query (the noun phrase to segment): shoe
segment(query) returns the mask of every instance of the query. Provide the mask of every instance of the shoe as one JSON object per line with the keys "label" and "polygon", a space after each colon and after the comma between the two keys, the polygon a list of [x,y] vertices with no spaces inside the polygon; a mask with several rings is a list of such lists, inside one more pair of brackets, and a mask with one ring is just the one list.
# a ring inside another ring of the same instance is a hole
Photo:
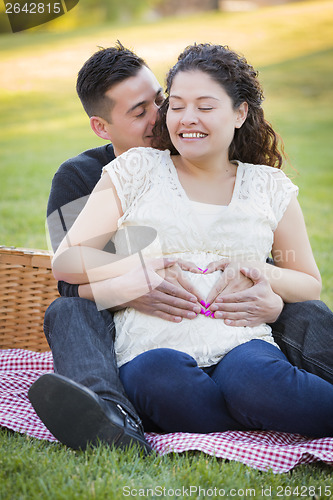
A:
{"label": "shoe", "polygon": [[143,430],[123,409],[119,404],[101,399],[98,395],[86,387],[58,374],[50,373],[42,376],[33,383],[28,392],[28,397],[38,416],[54,436],[62,443],[74,449],[86,449],[88,444],[95,445],[101,442],[124,449],[134,444],[146,455],[152,452],[152,447],[145,441]]}

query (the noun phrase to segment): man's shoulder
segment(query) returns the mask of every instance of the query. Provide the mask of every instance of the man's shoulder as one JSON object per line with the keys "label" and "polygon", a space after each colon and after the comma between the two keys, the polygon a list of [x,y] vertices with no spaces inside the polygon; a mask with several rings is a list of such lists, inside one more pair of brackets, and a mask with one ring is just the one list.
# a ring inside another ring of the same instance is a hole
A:
{"label": "man's shoulder", "polygon": [[47,211],[48,216],[59,208],[75,200],[88,196],[91,192],[101,177],[101,173],[104,166],[114,159],[114,152],[111,143],[97,148],[90,149],[76,156],[65,161],[59,168],[53,177]]}
{"label": "man's shoulder", "polygon": [[94,171],[97,171],[100,176],[101,171],[104,166],[115,158],[114,152],[112,144],[108,144],[95,148],[89,149],[73,157],[68,159],[61,164],[56,174],[68,174],[73,171],[84,174],[86,172],[90,174]]}

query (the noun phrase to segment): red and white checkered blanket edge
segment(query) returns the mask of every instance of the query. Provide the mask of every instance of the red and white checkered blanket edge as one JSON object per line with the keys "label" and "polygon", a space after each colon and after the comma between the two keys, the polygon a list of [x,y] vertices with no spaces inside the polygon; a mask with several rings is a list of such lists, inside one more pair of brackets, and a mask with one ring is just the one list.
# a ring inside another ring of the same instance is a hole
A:
{"label": "red and white checkered blanket edge", "polygon": [[[188,450],[197,450],[223,459],[234,460],[263,471],[269,469],[276,473],[287,472],[299,464],[305,464],[322,461],[333,466],[333,438],[308,439],[303,436],[283,433],[259,431],[230,431],[221,433],[201,434],[182,433],[160,434],[147,433],[146,438],[153,448],[161,455],[173,452],[179,453]],[[0,426],[40,439],[51,441],[57,441],[37,416],[28,399],[27,392],[32,383],[42,374],[53,371],[53,361],[51,352],[38,353],[20,349],[0,350]]]}

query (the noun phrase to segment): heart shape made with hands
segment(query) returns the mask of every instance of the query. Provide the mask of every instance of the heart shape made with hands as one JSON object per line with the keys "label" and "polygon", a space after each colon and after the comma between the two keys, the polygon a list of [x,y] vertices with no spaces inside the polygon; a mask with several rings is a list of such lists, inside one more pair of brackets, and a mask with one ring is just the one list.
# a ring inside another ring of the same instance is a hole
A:
{"label": "heart shape made with hands", "polygon": [[[202,292],[204,292],[203,295],[207,297],[221,275],[222,270],[217,270],[208,272],[208,266],[204,270],[198,266],[195,267],[202,273],[196,273],[192,271],[182,271],[186,274],[186,278],[190,280],[196,288]],[[204,315],[208,317],[214,318],[214,312],[208,310],[211,303],[207,302],[204,300],[200,300],[200,303],[202,306],[200,314]]]}
{"label": "heart shape made with hands", "polygon": [[200,314],[202,314],[206,316],[207,317],[212,316],[210,317],[214,318],[214,312],[207,310],[211,304],[207,302],[207,304],[205,301],[201,300],[200,302],[204,307],[205,308],[201,308]]}

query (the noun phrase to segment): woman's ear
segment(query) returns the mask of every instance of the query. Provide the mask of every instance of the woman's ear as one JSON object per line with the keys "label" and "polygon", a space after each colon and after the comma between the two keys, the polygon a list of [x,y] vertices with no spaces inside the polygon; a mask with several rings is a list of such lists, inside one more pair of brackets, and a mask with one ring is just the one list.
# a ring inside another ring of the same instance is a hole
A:
{"label": "woman's ear", "polygon": [[101,138],[107,140],[111,140],[107,129],[108,122],[102,118],[97,116],[94,116],[90,117],[90,124],[91,128],[96,135]]}
{"label": "woman's ear", "polygon": [[247,102],[243,102],[239,107],[237,110],[237,114],[235,127],[237,128],[241,128],[247,117],[248,111],[248,104]]}

